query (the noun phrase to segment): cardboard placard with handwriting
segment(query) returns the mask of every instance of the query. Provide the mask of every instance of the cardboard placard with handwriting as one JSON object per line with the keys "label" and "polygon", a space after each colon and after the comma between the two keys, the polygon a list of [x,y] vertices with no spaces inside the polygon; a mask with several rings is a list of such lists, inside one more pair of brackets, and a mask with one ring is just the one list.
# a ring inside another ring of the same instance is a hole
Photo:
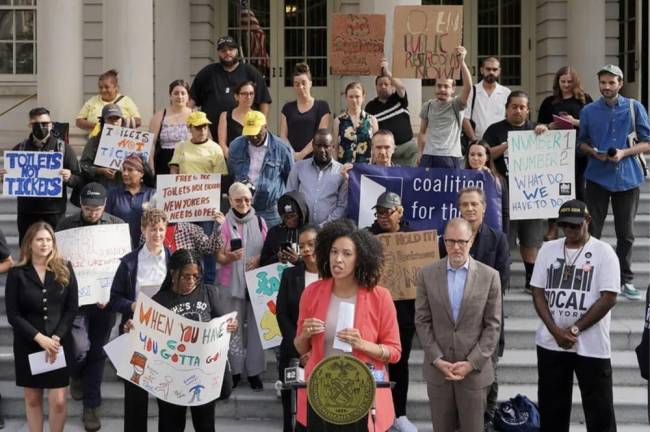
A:
{"label": "cardboard placard with handwriting", "polygon": [[416,279],[418,271],[423,267],[439,259],[438,243],[436,230],[427,230],[425,231],[386,233],[377,236],[383,244],[384,250],[385,265],[379,285],[386,287],[391,293],[394,300],[416,299]]}
{"label": "cardboard placard with handwriting", "polygon": [[427,79],[449,78],[460,79],[460,62],[454,51],[457,46],[461,45],[463,24],[463,6],[396,6],[394,16],[393,51],[392,72],[395,77]]}
{"label": "cardboard placard with handwriting", "polygon": [[333,75],[379,75],[380,71],[379,63],[384,56],[384,44],[386,16],[381,14],[334,14],[332,22],[330,61]]}

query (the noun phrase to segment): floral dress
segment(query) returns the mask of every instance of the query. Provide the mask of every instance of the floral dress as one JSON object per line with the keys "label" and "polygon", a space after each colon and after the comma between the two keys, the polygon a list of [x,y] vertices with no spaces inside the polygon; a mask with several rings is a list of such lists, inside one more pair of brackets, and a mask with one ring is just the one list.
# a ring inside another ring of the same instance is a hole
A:
{"label": "floral dress", "polygon": [[339,128],[338,132],[340,140],[338,152],[338,161],[343,164],[348,163],[369,163],[370,159],[371,141],[372,131],[370,119],[370,115],[363,110],[360,114],[360,120],[356,130],[349,114],[346,112],[339,116]]}

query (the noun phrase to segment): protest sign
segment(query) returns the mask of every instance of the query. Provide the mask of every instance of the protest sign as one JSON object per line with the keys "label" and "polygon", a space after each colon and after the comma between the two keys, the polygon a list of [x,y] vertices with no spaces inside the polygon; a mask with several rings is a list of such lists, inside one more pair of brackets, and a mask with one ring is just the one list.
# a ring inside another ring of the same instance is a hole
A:
{"label": "protest sign", "polygon": [[111,285],[121,258],[132,250],[128,224],[103,224],[69,229],[55,233],[58,248],[62,256],[71,262],[77,281],[79,306],[100,303],[105,304],[109,301]]}
{"label": "protest sign", "polygon": [[189,319],[177,314],[162,306],[142,293],[138,298],[133,319],[134,329],[105,345],[104,349],[120,377],[135,384],[155,397],[170,403],[183,406],[195,406],[205,404],[218,398],[221,393],[231,334],[226,330],[228,322],[236,317],[236,311],[207,322],[201,322]]}
{"label": "protest sign", "polygon": [[554,130],[538,135],[531,131],[524,131],[508,132],[508,163],[510,216],[511,220],[526,219],[540,219],[557,218],[560,205],[575,197],[575,145],[576,139],[575,130]]}
{"label": "protest sign", "polygon": [[332,22],[330,62],[333,74],[342,75],[379,75],[381,71],[379,66],[384,54],[384,41],[386,16],[379,14],[334,14]]}
{"label": "protest sign", "polygon": [[94,165],[119,170],[121,170],[123,160],[132,154],[140,154],[148,161],[154,141],[154,134],[138,130],[105,124],[103,128],[94,162]]}
{"label": "protest sign", "polygon": [[379,284],[389,290],[394,300],[411,300],[416,298],[416,277],[419,270],[424,266],[430,264],[439,258],[439,250],[436,230],[413,232],[400,232],[381,234],[377,236],[384,246],[384,254],[385,264]]}
{"label": "protest sign", "polygon": [[287,268],[292,266],[291,264],[275,263],[246,272],[245,275],[248,291],[252,306],[258,331],[263,349],[267,349],[279,346],[282,340],[282,335],[280,331],[276,316],[276,304],[282,273]]}
{"label": "protest sign", "polygon": [[496,229],[501,229],[502,221],[501,211],[502,207],[501,189],[494,177],[488,171],[480,170],[430,169],[420,168],[384,167],[364,164],[355,164],[349,174],[348,197],[348,217],[357,222],[359,227],[371,226],[375,219],[373,207],[379,195],[387,191],[395,192],[401,197],[404,210],[403,220],[408,223],[411,230],[422,230],[435,229],[439,232],[444,232],[444,228],[448,220],[460,216],[460,212],[457,206],[457,195],[460,190],[467,187],[479,187],[485,192],[487,205],[485,217],[485,223]]}
{"label": "protest sign", "polygon": [[63,182],[60,171],[63,167],[63,153],[57,152],[11,151],[4,151],[5,168],[7,172],[4,176],[3,195],[7,196],[30,197],[46,197],[51,198],[62,197],[63,187]]}
{"label": "protest sign", "polygon": [[163,210],[167,215],[170,222],[182,222],[209,221],[220,208],[221,191],[221,174],[170,174],[170,175],[157,175],[157,190],[162,198],[162,204],[157,202],[157,207]]}
{"label": "protest sign", "polygon": [[463,6],[396,6],[394,15],[393,52],[392,72],[394,76],[402,78],[414,78],[429,79],[448,78],[459,79],[461,62],[454,53],[456,47],[461,45],[463,22]]}

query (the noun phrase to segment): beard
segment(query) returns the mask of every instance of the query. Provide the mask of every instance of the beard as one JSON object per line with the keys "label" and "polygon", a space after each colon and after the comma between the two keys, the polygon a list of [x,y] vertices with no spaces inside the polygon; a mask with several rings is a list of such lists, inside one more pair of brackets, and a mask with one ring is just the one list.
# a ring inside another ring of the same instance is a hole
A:
{"label": "beard", "polygon": [[493,83],[497,81],[497,77],[491,74],[484,76],[484,80],[489,83]]}
{"label": "beard", "polygon": [[230,67],[233,66],[239,62],[239,58],[240,57],[236,56],[231,59],[232,60],[227,60],[220,58],[219,61],[222,65],[226,67]]}

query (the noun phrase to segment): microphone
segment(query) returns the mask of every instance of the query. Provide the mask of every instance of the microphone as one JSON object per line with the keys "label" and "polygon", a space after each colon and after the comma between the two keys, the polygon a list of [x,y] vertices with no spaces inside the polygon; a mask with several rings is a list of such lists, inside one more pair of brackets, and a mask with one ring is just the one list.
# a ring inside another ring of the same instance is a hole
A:
{"label": "microphone", "polygon": [[299,359],[295,358],[291,358],[289,362],[289,366],[284,369],[284,380],[285,384],[305,383],[304,374],[304,369],[300,365]]}
{"label": "microphone", "polygon": [[610,147],[609,149],[608,147],[607,154],[610,158],[611,157],[615,156],[617,152],[617,150],[616,148]]}

